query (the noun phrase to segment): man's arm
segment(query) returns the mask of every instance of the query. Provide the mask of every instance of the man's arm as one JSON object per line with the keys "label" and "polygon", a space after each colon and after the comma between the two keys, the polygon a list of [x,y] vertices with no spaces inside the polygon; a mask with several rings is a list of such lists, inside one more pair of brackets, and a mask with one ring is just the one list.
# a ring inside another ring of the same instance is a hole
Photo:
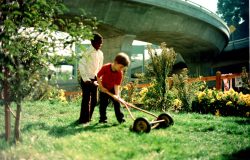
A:
{"label": "man's arm", "polygon": [[86,71],[86,64],[87,66],[86,62],[87,63],[85,59],[83,58],[82,58],[79,63],[78,70],[79,68],[80,75],[82,79],[84,82],[87,81],[91,81],[89,77],[87,76]]}
{"label": "man's arm", "polygon": [[100,53],[99,57],[100,55],[99,59],[100,57],[99,62],[99,66],[98,70],[100,70],[102,68],[103,64],[104,56],[103,57],[103,53],[104,52],[100,51]]}

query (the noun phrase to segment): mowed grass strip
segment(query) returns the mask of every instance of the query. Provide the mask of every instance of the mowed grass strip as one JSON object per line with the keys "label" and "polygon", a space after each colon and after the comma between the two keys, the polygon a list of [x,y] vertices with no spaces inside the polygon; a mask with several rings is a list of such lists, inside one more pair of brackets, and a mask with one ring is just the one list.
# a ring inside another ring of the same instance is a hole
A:
{"label": "mowed grass strip", "polygon": [[[126,109],[123,109],[126,119],[126,123],[122,124],[118,124],[112,106],[109,106],[107,113],[108,117],[108,124],[99,124],[99,110],[97,105],[91,123],[87,126],[78,125],[74,122],[78,119],[80,108],[80,103],[63,103],[51,101],[37,102],[24,102],[23,107],[21,125],[22,139],[21,143],[14,145],[6,144],[4,137],[4,106],[0,111],[0,131],[1,136],[0,143],[0,160],[5,159],[33,159],[44,160],[51,159],[55,160],[59,159],[80,160],[119,160],[130,159],[134,160],[179,159],[246,159],[250,157],[250,119],[238,117],[218,117],[211,115],[203,115],[191,113],[172,113],[175,122],[173,126],[165,129],[153,129],[147,134],[130,132],[129,128],[134,123]],[[135,117],[146,117],[149,121],[155,118],[142,112],[130,109]],[[154,112],[157,116],[161,114],[160,112]],[[12,116],[12,124],[15,120]],[[16,107],[12,106],[13,110]]]}

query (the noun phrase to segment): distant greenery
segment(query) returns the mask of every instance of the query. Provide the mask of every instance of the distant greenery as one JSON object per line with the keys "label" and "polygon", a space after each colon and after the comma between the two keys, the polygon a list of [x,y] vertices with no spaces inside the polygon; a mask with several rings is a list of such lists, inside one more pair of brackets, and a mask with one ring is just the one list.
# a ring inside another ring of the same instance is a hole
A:
{"label": "distant greenery", "polygon": [[249,37],[249,0],[218,0],[217,7],[218,8],[217,13],[227,24],[229,27],[232,33],[230,34],[231,40],[235,40]]}
{"label": "distant greenery", "polygon": [[217,6],[218,10],[217,12],[225,21],[228,25],[228,26],[233,25],[238,25],[241,20],[249,22],[249,1],[247,0],[218,0]]}
{"label": "distant greenery", "polygon": [[[66,103],[58,100],[49,100],[51,101],[24,102],[23,112],[21,128],[22,136],[21,142],[16,145],[11,145],[4,140],[3,135],[4,127],[2,122],[0,125],[0,159],[30,159],[43,160],[51,159],[55,160],[64,159],[80,160],[84,159],[91,160],[120,160],[129,159],[133,160],[156,159],[166,160],[177,159],[247,159],[250,155],[250,119],[237,117],[220,117],[211,115],[189,114],[180,114],[173,113],[175,124],[169,128],[163,129],[152,129],[150,133],[146,134],[139,134],[129,131],[129,127],[133,122],[127,111],[123,109],[126,119],[126,123],[119,125],[115,118],[114,111],[110,106],[108,109],[108,123],[103,125],[98,124],[99,117],[98,106],[95,110],[92,121],[89,126],[75,125],[75,120],[79,117],[80,104],[80,100]],[[133,115],[137,117],[141,116],[152,120],[153,118],[141,112],[132,110]],[[2,108],[0,111],[0,121],[4,120],[4,114]],[[154,112],[156,115],[161,114],[158,112]]]}

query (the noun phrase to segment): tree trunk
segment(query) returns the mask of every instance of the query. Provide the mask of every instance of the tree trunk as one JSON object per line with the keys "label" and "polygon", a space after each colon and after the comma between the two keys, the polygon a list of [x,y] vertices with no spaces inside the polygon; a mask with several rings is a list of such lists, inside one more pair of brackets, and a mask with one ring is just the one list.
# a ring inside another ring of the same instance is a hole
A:
{"label": "tree trunk", "polygon": [[20,141],[20,126],[21,112],[21,102],[18,102],[17,105],[16,115],[15,124],[15,142],[18,143],[16,142]]}
{"label": "tree trunk", "polygon": [[10,107],[10,96],[9,94],[10,90],[8,80],[7,80],[9,76],[9,72],[7,68],[6,67],[3,69],[4,73],[4,80],[3,84],[4,90],[4,96],[5,112],[5,138],[7,142],[10,140],[11,130],[11,124]]}
{"label": "tree trunk", "polygon": [[11,120],[10,113],[9,104],[5,104],[5,138],[7,142],[9,142],[11,133]]}

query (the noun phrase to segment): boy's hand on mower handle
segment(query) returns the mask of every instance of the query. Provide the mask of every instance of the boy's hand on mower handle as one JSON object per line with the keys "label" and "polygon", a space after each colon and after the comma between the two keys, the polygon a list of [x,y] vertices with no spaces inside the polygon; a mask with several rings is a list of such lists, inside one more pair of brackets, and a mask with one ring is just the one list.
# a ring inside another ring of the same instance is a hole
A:
{"label": "boy's hand on mower handle", "polygon": [[116,95],[113,95],[113,98],[119,102],[120,102],[120,97]]}
{"label": "boy's hand on mower handle", "polygon": [[117,101],[122,104],[125,105],[128,103],[126,102],[121,98],[117,95],[113,95],[112,97]]}
{"label": "boy's hand on mower handle", "polygon": [[121,98],[117,96],[118,97],[118,101],[124,105],[128,106],[126,101]]}

